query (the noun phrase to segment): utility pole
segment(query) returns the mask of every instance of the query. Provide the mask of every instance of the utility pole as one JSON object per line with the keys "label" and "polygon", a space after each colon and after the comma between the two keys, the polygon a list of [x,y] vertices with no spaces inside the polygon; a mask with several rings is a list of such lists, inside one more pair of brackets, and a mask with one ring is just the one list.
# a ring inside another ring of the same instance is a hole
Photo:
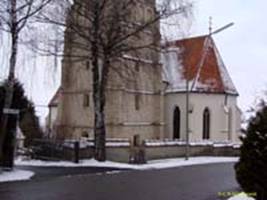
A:
{"label": "utility pole", "polygon": [[185,160],[188,160],[189,158],[189,133],[190,135],[189,130],[189,73],[187,68],[186,70],[186,147]]}
{"label": "utility pole", "polygon": [[212,17],[209,17],[209,35],[213,34],[212,33]]}
{"label": "utility pole", "polygon": [[[193,82],[190,89],[189,88],[189,70],[190,69],[186,68],[186,141],[185,156],[185,160],[188,160],[190,156],[190,146],[189,142],[190,139],[189,134],[190,136],[189,119],[189,113],[190,115],[189,106],[189,96],[191,91],[193,90],[194,84],[197,80],[195,80]],[[234,23],[233,22],[226,25],[214,31],[212,31],[212,17],[210,17],[209,20],[209,34],[206,36],[210,37],[207,39],[211,39],[211,36],[218,33],[223,31],[228,28],[234,25]],[[199,71],[204,63],[205,58],[207,54],[206,53],[205,49],[207,48],[204,45],[204,50],[199,63],[197,66],[197,71]],[[195,77],[195,79],[199,78],[197,77]]]}

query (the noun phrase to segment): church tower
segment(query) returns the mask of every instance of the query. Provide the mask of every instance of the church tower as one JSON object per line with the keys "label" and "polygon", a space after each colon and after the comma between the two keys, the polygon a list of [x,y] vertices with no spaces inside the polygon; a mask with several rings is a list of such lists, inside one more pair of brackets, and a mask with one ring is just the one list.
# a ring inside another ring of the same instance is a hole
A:
{"label": "church tower", "polygon": [[[160,30],[159,23],[155,23],[128,40],[129,46],[133,45],[136,47],[148,44],[151,46],[142,48],[136,51],[122,52],[117,59],[112,62],[112,67],[109,75],[106,93],[105,119],[106,125],[107,138],[127,138],[132,139],[134,135],[140,135],[141,139],[158,139],[163,137],[163,98],[161,90],[161,75],[162,67],[160,63],[160,52],[158,51],[160,46]],[[94,106],[92,92],[92,64],[90,58],[85,59],[85,56],[88,52],[87,48],[77,48],[77,43],[83,43],[78,33],[74,34],[70,27],[68,27],[65,34],[64,58],[62,62],[62,78],[61,85],[62,93],[59,103],[57,123],[57,137],[68,139],[78,139],[82,137],[94,138]],[[130,29],[136,25],[137,26],[154,18],[157,14],[155,0],[136,0],[132,6],[129,16],[131,23],[124,24]],[[88,20],[84,20],[81,16],[77,16],[77,13],[86,13],[81,2],[90,4],[90,0],[76,0],[66,22],[77,21],[83,25],[87,24]],[[111,2],[116,4],[116,0]]]}

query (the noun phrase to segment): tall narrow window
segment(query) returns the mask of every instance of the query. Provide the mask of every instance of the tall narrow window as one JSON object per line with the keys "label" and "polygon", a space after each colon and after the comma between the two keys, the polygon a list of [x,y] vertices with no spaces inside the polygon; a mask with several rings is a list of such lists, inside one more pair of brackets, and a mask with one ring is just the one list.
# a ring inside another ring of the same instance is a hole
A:
{"label": "tall narrow window", "polygon": [[85,107],[89,107],[90,105],[90,95],[86,94],[84,94],[83,99],[83,106]]}
{"label": "tall narrow window", "polygon": [[90,61],[86,61],[86,69],[89,70],[91,65]]}
{"label": "tall narrow window", "polygon": [[89,133],[85,131],[83,131],[81,136],[84,138],[89,138]]}
{"label": "tall narrow window", "polygon": [[206,139],[210,139],[210,112],[208,108],[205,108],[204,112],[203,113],[203,139],[208,140]]}
{"label": "tall narrow window", "polygon": [[179,107],[175,107],[173,117],[173,139],[180,139],[180,111]]}
{"label": "tall narrow window", "polygon": [[135,65],[135,71],[138,72],[140,71],[140,65],[139,67],[140,63],[138,62],[136,62]]}
{"label": "tall narrow window", "polygon": [[135,94],[135,108],[136,110],[140,110],[140,94]]}

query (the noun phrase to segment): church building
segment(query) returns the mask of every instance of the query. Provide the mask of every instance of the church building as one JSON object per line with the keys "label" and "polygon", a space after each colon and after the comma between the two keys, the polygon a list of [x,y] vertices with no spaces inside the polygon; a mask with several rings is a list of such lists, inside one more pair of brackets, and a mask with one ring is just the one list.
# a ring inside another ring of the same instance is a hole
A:
{"label": "church building", "polygon": [[[185,140],[186,138],[186,132],[188,132],[190,141],[197,142],[206,140],[216,142],[227,142],[225,141],[237,142],[241,128],[241,112],[237,105],[237,101],[238,93],[222,60],[214,41],[210,35],[203,36],[175,41],[170,43],[162,55],[163,67],[163,80],[166,84],[164,91],[164,101],[165,129],[166,137]],[[186,129],[186,119],[188,116],[188,131]],[[188,115],[185,113],[188,109]],[[186,105],[188,101],[188,107]]]}
{"label": "church building", "polygon": [[[212,37],[208,35],[169,42],[162,48],[160,43],[161,39],[159,23],[150,29],[145,31],[136,42],[141,43],[145,41],[153,42],[158,49],[163,49],[162,52],[146,49],[138,56],[127,54],[123,55],[119,62],[124,62],[134,70],[128,79],[118,75],[115,70],[110,72],[106,93],[106,105],[105,109],[107,138],[121,138],[133,140],[135,135],[139,135],[141,140],[152,139],[160,140],[165,139],[185,141],[187,133],[191,142],[201,142],[205,141],[220,142],[236,142],[240,133],[241,121],[241,112],[237,105],[238,93],[228,73]],[[58,97],[57,116],[50,127],[56,127],[52,131],[58,138],[71,139],[78,139],[82,137],[94,138],[94,109],[92,93],[92,77],[91,64],[89,60],[76,62],[69,57],[62,61],[62,80]],[[65,40],[65,52],[71,53],[77,51],[71,44],[71,33],[66,33]],[[142,3],[142,9],[148,10],[147,15],[154,15],[156,11],[155,4],[149,3]],[[121,63],[113,64],[122,68],[116,71],[124,72],[125,69]]]}

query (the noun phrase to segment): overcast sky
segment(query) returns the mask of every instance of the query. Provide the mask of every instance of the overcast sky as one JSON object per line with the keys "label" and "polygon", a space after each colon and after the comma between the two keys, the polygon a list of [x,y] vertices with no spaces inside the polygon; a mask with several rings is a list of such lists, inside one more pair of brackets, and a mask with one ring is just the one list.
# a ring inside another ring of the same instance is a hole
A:
{"label": "overcast sky", "polygon": [[[255,98],[263,89],[267,88],[267,27],[265,23],[267,16],[266,10],[267,6],[267,0],[194,0],[194,17],[190,31],[188,28],[189,36],[194,36],[208,33],[209,21],[211,15],[213,19],[213,30],[221,27],[231,22],[235,22],[234,26],[214,36],[215,41],[227,68],[240,94],[239,101],[240,108],[245,111],[252,105]],[[47,66],[53,67],[53,63],[45,58],[39,59],[31,59],[32,55],[26,55],[19,63],[19,69],[17,73],[25,85],[29,97],[38,105],[46,105],[59,85],[59,70],[48,74]],[[1,63],[1,71],[3,72],[3,66],[6,66],[7,56],[0,47]],[[45,116],[47,109],[37,106],[38,115]],[[34,65],[35,68],[20,67],[26,64],[26,66]],[[0,78],[3,77],[3,73],[0,73]],[[28,77],[30,73],[31,78]]]}
{"label": "overcast sky", "polygon": [[197,35],[207,33],[208,29],[209,16],[212,16],[213,20],[213,28],[214,30],[231,22],[235,22],[234,26],[214,36],[216,44],[220,51],[221,55],[228,70],[240,94],[239,101],[239,105],[243,111],[246,111],[253,103],[257,95],[261,95],[262,91],[267,88],[267,27],[265,23],[267,16],[266,7],[267,9],[267,1],[265,0],[214,0],[200,0],[195,1],[194,20],[191,31],[192,35]]}

